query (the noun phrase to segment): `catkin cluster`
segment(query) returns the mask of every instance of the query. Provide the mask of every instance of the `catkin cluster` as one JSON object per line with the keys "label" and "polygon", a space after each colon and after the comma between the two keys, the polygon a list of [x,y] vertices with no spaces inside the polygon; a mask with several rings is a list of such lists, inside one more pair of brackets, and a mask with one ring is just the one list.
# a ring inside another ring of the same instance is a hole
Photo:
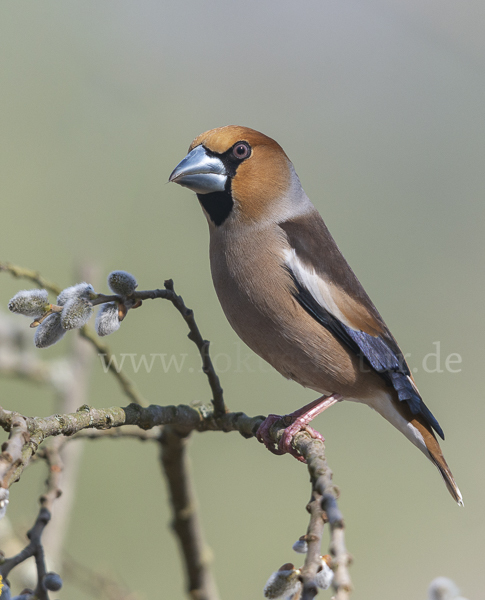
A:
{"label": "catkin cluster", "polygon": [[21,290],[9,302],[8,307],[10,311],[27,316],[35,319],[31,325],[37,329],[34,338],[34,345],[39,348],[46,348],[58,342],[69,331],[83,327],[93,315],[96,305],[99,305],[95,323],[96,332],[101,336],[109,335],[118,329],[129,309],[140,305],[141,301],[134,296],[137,285],[136,279],[130,274],[124,271],[112,271],[108,277],[108,285],[113,293],[112,297],[96,293],[91,283],[82,282],[61,291],[57,298],[56,304],[49,303],[47,289]]}

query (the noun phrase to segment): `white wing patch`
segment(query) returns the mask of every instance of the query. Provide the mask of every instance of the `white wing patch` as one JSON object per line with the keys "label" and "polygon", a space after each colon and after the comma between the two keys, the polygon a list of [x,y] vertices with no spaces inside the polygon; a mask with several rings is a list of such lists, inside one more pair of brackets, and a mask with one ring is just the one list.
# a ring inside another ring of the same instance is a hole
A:
{"label": "white wing patch", "polygon": [[300,284],[307,289],[314,299],[321,307],[348,327],[356,331],[355,327],[351,324],[338,307],[336,295],[332,285],[328,283],[317,274],[313,268],[305,266],[297,256],[295,249],[284,249],[284,257],[285,263],[290,269]]}

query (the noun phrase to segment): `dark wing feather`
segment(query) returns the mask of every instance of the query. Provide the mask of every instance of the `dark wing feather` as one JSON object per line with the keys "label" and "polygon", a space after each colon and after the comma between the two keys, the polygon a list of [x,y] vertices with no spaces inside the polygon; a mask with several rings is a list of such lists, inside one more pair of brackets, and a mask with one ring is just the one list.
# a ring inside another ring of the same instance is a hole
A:
{"label": "dark wing feather", "polygon": [[[327,245],[332,244],[331,253],[334,258],[337,253],[341,269],[339,274],[340,278],[345,277],[345,287],[348,288],[350,283],[357,286],[360,298],[365,301],[374,318],[382,324],[383,333],[375,336],[360,330],[356,330],[343,323],[320,304],[302,282],[298,280],[294,272],[287,266],[294,282],[295,288],[293,293],[295,298],[300,304],[314,319],[331,332],[357,355],[360,356],[396,390],[399,400],[407,403],[413,415],[421,415],[437,433],[444,440],[444,434],[438,422],[424,403],[417,390],[410,379],[410,370],[398,345],[386,327],[384,322],[346,262],[322,221],[326,233]],[[291,222],[285,222],[280,225],[287,235],[291,246],[295,248],[291,234],[297,223]],[[308,257],[303,256],[303,261],[308,262]],[[327,256],[324,264],[329,262]],[[341,282],[333,280],[337,285]],[[313,257],[313,263],[317,257]]]}

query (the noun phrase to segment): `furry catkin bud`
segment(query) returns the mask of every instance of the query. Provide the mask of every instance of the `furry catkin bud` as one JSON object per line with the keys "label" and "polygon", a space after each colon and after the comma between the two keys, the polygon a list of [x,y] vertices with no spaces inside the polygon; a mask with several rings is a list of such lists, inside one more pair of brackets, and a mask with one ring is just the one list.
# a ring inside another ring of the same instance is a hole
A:
{"label": "furry catkin bud", "polygon": [[295,552],[300,553],[306,553],[308,550],[308,545],[306,541],[301,539],[299,539],[293,544],[292,548]]}
{"label": "furry catkin bud", "polygon": [[81,298],[88,300],[92,300],[95,294],[94,289],[91,284],[84,282],[67,288],[61,291],[57,298],[57,304],[60,306],[64,306],[68,300],[76,297]]}
{"label": "furry catkin bud", "polygon": [[35,289],[31,290],[24,290],[20,291],[9,301],[8,308],[12,312],[35,318],[41,317],[50,307],[48,300],[48,292],[44,289]]}
{"label": "furry catkin bud", "polygon": [[0,491],[0,519],[4,517],[6,513],[8,504],[9,504],[9,490],[5,488],[1,488]]}
{"label": "furry catkin bud", "polygon": [[118,306],[116,302],[110,302],[101,305],[96,317],[95,326],[96,331],[99,336],[107,336],[120,328],[120,323],[118,311]]}
{"label": "furry catkin bud", "polygon": [[53,572],[48,572],[44,577],[44,584],[48,591],[58,591],[62,588],[63,582],[61,578],[58,574]]}
{"label": "furry catkin bud", "polygon": [[428,589],[428,600],[457,600],[460,593],[459,589],[456,585],[451,579],[444,577],[438,577],[433,580],[430,585]]}
{"label": "furry catkin bud", "polygon": [[61,315],[61,324],[64,329],[69,330],[80,328],[85,325],[92,315],[94,310],[91,302],[83,297],[75,296],[67,300],[63,308]]}
{"label": "furry catkin bud", "polygon": [[113,292],[122,296],[128,296],[132,294],[135,290],[138,285],[135,278],[129,273],[125,271],[119,270],[121,271],[114,271],[109,274],[107,279],[108,285]]}
{"label": "furry catkin bud", "polygon": [[2,581],[2,585],[1,589],[0,600],[11,600],[11,592],[9,587],[6,583]]}
{"label": "furry catkin bud", "polygon": [[39,348],[46,348],[56,343],[63,337],[66,332],[61,323],[61,313],[55,313],[50,315],[37,327],[34,339],[35,346]]}
{"label": "furry catkin bud", "polygon": [[[276,599],[289,600],[302,589],[302,584],[299,579],[300,571],[293,568],[289,569],[283,568],[281,569],[271,575],[266,584],[263,592],[265,598],[272,599]],[[291,565],[284,565],[284,567],[288,567]]]}
{"label": "furry catkin bud", "polygon": [[321,589],[328,589],[332,582],[334,577],[334,573],[327,563],[324,557],[322,557],[321,570],[316,573],[314,580],[315,584]]}

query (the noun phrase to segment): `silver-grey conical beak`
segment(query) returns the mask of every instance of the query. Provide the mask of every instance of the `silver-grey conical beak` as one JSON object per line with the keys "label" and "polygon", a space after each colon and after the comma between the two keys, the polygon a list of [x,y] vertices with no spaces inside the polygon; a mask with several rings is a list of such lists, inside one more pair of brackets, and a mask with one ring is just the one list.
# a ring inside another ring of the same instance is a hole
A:
{"label": "silver-grey conical beak", "polygon": [[199,145],[190,152],[187,155],[176,167],[169,177],[169,182],[174,182],[190,189],[199,194],[205,194],[220,191],[224,191],[227,177],[224,165],[220,159],[216,157],[208,155],[203,146]]}

